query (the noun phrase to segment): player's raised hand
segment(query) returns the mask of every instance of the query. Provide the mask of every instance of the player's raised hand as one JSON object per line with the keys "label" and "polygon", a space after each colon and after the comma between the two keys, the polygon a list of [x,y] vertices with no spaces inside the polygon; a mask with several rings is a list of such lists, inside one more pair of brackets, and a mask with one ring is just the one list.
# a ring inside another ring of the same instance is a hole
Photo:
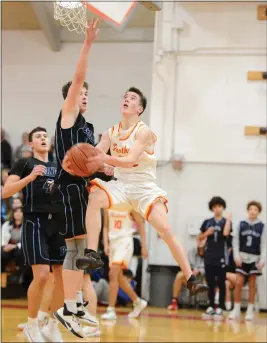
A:
{"label": "player's raised hand", "polygon": [[39,176],[44,176],[46,172],[46,167],[42,165],[38,165],[34,167],[30,175],[29,174],[31,181],[33,181]]}
{"label": "player's raised hand", "polygon": [[99,31],[99,29],[97,28],[99,20],[98,18],[93,18],[92,20],[87,22],[87,24],[85,34],[85,41],[89,43],[93,42],[96,38],[97,35]]}

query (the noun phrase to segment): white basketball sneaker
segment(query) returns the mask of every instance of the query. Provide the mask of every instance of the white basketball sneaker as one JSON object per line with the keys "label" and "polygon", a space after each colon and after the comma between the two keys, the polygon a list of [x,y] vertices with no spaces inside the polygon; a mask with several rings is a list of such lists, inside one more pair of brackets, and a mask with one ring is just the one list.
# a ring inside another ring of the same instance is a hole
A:
{"label": "white basketball sneaker", "polygon": [[23,332],[25,336],[29,343],[30,342],[46,342],[42,335],[41,336],[41,332],[38,326],[39,325],[31,324],[27,323],[24,328]]}
{"label": "white basketball sneaker", "polygon": [[46,340],[48,342],[64,342],[61,334],[58,327],[58,323],[57,320],[51,318],[49,321],[49,322],[41,331],[43,336]]}
{"label": "white basketball sneaker", "polygon": [[229,316],[228,317],[229,320],[232,320],[239,319],[241,314],[240,310],[237,310],[235,307],[231,312]]}
{"label": "white basketball sneaker", "polygon": [[83,314],[80,318],[81,323],[85,324],[86,325],[97,326],[97,327],[99,326],[99,322],[95,316],[90,313],[87,307],[83,306],[82,305],[81,310],[83,313],[84,311],[84,316]]}
{"label": "white basketball sneaker", "polygon": [[131,318],[137,318],[140,314],[147,306],[147,301],[146,301],[142,299],[138,298],[134,304],[133,302],[134,309],[133,307],[133,311],[128,314],[128,317]]}
{"label": "white basketball sneaker", "polygon": [[81,324],[78,316],[68,311],[65,304],[63,305],[65,306],[57,310],[54,314],[55,318],[67,329],[73,334],[78,337],[80,338],[84,338],[83,336],[83,332]]}
{"label": "white basketball sneaker", "polygon": [[103,320],[116,320],[117,318],[116,311],[115,313],[115,308],[109,306],[106,311],[101,317]]}

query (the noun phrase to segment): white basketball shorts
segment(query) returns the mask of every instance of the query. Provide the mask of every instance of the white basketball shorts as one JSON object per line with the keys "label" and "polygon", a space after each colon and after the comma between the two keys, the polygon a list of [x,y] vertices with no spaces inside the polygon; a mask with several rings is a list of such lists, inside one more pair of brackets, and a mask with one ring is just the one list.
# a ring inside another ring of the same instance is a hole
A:
{"label": "white basketball shorts", "polygon": [[119,180],[114,180],[107,182],[101,180],[97,178],[90,182],[90,192],[92,192],[96,189],[99,188],[105,191],[108,197],[109,201],[109,209],[124,211],[134,210],[139,213],[147,220],[150,214],[152,207],[153,203],[160,199],[164,203],[167,211],[166,203],[168,202],[167,197],[167,193],[164,191],[153,182],[152,181],[133,183],[126,183]]}

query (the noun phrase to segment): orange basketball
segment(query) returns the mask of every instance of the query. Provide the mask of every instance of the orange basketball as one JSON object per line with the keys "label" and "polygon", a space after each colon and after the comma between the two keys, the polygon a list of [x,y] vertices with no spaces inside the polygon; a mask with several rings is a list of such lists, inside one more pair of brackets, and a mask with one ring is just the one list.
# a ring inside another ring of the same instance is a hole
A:
{"label": "orange basketball", "polygon": [[67,153],[68,158],[70,163],[70,167],[75,175],[77,176],[84,177],[88,177],[92,175],[98,171],[101,167],[103,163],[99,163],[99,161],[95,161],[88,163],[88,158],[97,155],[97,152],[95,148],[91,145],[87,143],[79,143],[71,147]]}

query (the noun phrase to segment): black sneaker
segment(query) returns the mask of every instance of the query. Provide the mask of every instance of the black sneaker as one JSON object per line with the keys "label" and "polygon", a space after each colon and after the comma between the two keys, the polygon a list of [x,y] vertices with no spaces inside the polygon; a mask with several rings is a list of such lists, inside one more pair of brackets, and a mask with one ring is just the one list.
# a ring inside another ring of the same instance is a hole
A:
{"label": "black sneaker", "polygon": [[192,275],[187,282],[187,287],[190,291],[190,295],[195,295],[201,293],[207,292],[209,287],[203,284],[202,284],[200,280],[197,280],[196,276],[194,275]]}
{"label": "black sneaker", "polygon": [[77,259],[76,264],[77,268],[83,270],[87,270],[87,269],[91,270],[95,270],[100,269],[104,266],[104,262],[101,259],[99,255],[95,251],[87,249],[85,249],[85,255],[82,257]]}
{"label": "black sneaker", "polygon": [[67,329],[73,334],[78,337],[80,338],[84,338],[82,327],[80,323],[79,317],[82,317],[84,314],[84,312],[80,311],[79,310],[77,314],[74,314],[67,309],[66,304],[63,305],[65,306],[59,309],[55,312],[54,313],[55,318]]}

